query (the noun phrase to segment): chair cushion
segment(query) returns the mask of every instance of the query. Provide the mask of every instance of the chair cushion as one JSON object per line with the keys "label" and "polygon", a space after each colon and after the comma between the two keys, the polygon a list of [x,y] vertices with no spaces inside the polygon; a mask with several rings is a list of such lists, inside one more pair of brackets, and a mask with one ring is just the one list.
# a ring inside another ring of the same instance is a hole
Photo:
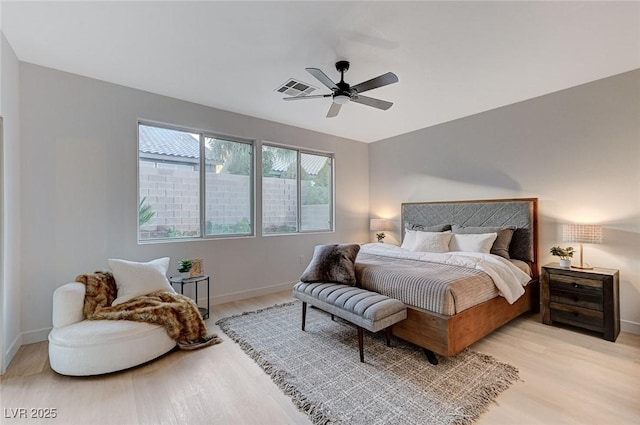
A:
{"label": "chair cushion", "polygon": [[80,347],[99,344],[110,344],[115,342],[137,340],[141,337],[157,334],[167,334],[163,327],[147,323],[124,320],[84,320],[61,328],[53,328],[50,334],[49,340],[61,346],[76,347]]}
{"label": "chair cushion", "polygon": [[176,343],[167,333],[163,327],[146,323],[123,320],[114,321],[106,320],[85,320],[74,324],[59,328],[53,328],[49,335],[49,356],[52,369],[61,374],[75,376],[83,376],[107,373],[129,368],[149,361],[169,351],[175,347]]}

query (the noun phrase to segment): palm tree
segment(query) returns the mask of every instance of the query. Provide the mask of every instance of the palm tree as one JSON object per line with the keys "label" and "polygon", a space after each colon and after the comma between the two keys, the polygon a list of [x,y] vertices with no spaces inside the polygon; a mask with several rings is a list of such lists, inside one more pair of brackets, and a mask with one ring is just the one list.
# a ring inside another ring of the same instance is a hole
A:
{"label": "palm tree", "polygon": [[140,200],[139,207],[139,227],[141,227],[150,222],[151,222],[155,215],[155,213],[152,208],[150,204],[145,204],[146,196]]}
{"label": "palm tree", "polygon": [[219,172],[224,173],[246,175],[250,175],[252,163],[252,147],[250,144],[224,140],[211,138],[205,138],[205,157],[208,164],[217,165],[222,166]]}

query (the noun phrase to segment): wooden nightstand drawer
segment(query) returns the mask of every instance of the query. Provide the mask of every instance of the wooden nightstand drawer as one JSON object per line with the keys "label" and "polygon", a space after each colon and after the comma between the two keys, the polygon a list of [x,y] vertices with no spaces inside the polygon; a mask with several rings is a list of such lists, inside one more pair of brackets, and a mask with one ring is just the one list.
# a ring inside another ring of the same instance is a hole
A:
{"label": "wooden nightstand drawer", "polygon": [[581,307],[601,311],[603,310],[603,299],[602,292],[596,293],[592,293],[562,289],[558,289],[551,287],[550,290],[550,301],[553,303],[559,303]]}
{"label": "wooden nightstand drawer", "polygon": [[603,284],[602,280],[592,279],[588,279],[551,273],[549,275],[549,282],[550,288],[558,288],[579,291],[587,293],[591,292],[598,293],[602,293]]}
{"label": "wooden nightstand drawer", "polygon": [[599,311],[560,303],[550,302],[550,314],[551,320],[599,332],[603,332],[604,320],[604,316],[602,311]]}

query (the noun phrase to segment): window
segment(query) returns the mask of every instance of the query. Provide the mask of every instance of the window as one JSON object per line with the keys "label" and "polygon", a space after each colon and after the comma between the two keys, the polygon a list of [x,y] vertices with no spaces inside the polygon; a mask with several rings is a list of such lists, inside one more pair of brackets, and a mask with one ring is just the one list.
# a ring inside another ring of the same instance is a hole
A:
{"label": "window", "polygon": [[328,231],[333,229],[333,163],[331,155],[299,151],[295,149],[268,145],[264,144],[262,148],[262,180],[263,234],[278,234],[317,231]]}
{"label": "window", "polygon": [[140,123],[138,156],[139,164],[139,241],[170,239],[249,235],[253,235],[253,144],[249,142]]}

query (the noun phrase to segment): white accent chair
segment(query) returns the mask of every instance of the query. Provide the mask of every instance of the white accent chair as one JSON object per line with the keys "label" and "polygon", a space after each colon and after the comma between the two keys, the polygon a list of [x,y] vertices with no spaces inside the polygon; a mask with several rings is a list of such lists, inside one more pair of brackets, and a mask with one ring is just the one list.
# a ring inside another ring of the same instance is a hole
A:
{"label": "white accent chair", "polygon": [[86,285],[74,281],[57,288],[53,296],[53,328],[48,336],[49,344],[49,358],[52,369],[62,375],[81,376],[104,374],[129,368],[152,360],[173,349],[177,342],[170,337],[162,326],[125,320],[85,320],[83,310]]}

